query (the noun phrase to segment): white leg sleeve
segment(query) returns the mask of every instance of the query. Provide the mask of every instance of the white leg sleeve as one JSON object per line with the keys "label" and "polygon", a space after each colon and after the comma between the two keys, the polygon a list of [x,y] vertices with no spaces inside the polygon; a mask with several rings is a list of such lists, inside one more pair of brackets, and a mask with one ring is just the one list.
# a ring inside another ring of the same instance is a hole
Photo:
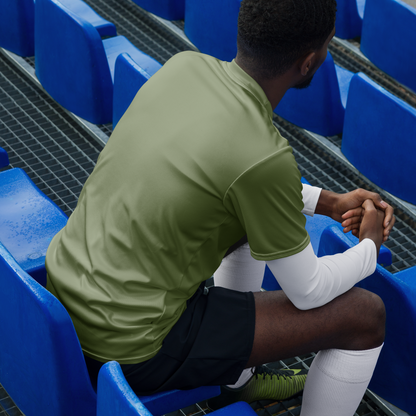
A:
{"label": "white leg sleeve", "polygon": [[251,256],[248,242],[235,251],[224,258],[220,266],[214,274],[214,282],[215,286],[219,286],[233,290],[245,292],[251,291],[254,292],[260,291],[263,279],[265,268],[265,262],[256,260]]}
{"label": "white leg sleeve", "polygon": [[315,358],[308,373],[303,396],[301,416],[352,416],[358,407],[370,381],[380,353],[382,346],[373,349],[360,351],[337,350],[337,349],[320,351]]}
{"label": "white leg sleeve", "polygon": [[[264,275],[265,267],[265,262],[256,260],[251,256],[250,251],[249,244],[247,243],[235,251],[224,258],[220,266],[214,274],[214,282],[215,286],[219,286],[237,291],[249,291],[256,292],[260,291]],[[252,368],[246,368],[242,373],[237,381],[234,385],[229,385],[230,388],[238,388],[244,385],[253,375]]]}

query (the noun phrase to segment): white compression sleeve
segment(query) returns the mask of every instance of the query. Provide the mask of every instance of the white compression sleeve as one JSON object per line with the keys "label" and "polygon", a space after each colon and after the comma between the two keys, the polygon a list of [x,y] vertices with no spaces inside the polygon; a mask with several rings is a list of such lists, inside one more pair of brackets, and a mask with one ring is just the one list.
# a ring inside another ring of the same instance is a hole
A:
{"label": "white compression sleeve", "polygon": [[303,184],[302,195],[304,206],[302,213],[303,213],[310,216],[313,216],[315,212],[316,206],[320,196],[322,189],[320,188],[305,184]]}
{"label": "white compression sleeve", "polygon": [[313,361],[307,377],[306,383],[303,395],[301,416],[350,416],[354,414],[365,392],[371,378],[379,356],[382,346],[373,349],[361,351],[335,350],[335,349],[320,351]]}
{"label": "white compression sleeve", "polygon": [[256,260],[251,256],[248,242],[223,259],[221,265],[214,274],[214,282],[215,286],[219,286],[233,290],[240,291],[249,291],[256,292],[260,291],[264,275],[265,267],[265,262]]}
{"label": "white compression sleeve", "polygon": [[[265,269],[265,262],[255,260],[251,255],[249,245],[250,244],[246,243],[223,259],[221,265],[214,274],[214,282],[215,286],[219,286],[238,291],[249,291],[256,292],[260,291]],[[228,385],[229,388],[238,388],[244,385],[253,375],[253,368],[245,368],[237,381],[234,385]]]}
{"label": "white compression sleeve", "polygon": [[296,307],[303,310],[319,307],[327,303],[350,289],[358,282],[374,272],[376,265],[376,247],[372,239],[365,239],[356,246],[343,253],[317,258],[310,243],[302,252],[285,258],[267,261],[267,264],[285,293]]}

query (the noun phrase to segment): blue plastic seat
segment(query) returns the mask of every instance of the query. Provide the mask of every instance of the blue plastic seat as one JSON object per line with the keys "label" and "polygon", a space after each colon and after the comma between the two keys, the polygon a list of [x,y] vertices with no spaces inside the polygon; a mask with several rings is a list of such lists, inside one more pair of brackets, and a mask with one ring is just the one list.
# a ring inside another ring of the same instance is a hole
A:
{"label": "blue plastic seat", "polygon": [[25,415],[62,416],[96,416],[96,395],[91,385],[82,352],[70,317],[60,302],[26,273],[0,242],[0,331],[2,338],[0,345],[0,382],[19,408]]}
{"label": "blue plastic seat", "polygon": [[337,9],[335,26],[336,30],[335,36],[344,39],[349,39],[357,37],[361,35],[362,25],[363,23],[364,11],[366,0],[337,0]]}
{"label": "blue plastic seat", "polygon": [[[4,246],[0,242],[0,331],[2,338],[0,345],[0,382],[22,412],[27,415],[60,416],[96,416],[96,394],[91,384],[81,348],[71,320],[65,309],[57,299],[28,275],[20,266]],[[176,406],[185,407],[219,394],[219,387],[213,386],[184,391],[175,390],[141,398],[143,402],[158,414],[158,409],[165,410]]]}
{"label": "blue plastic seat", "polygon": [[202,52],[213,56],[221,60],[230,61],[235,58],[237,51],[237,28],[238,16],[241,0],[212,0],[208,1],[192,0],[187,0],[185,10],[185,33],[194,45]]}
{"label": "blue plastic seat", "polygon": [[184,20],[185,0],[131,0],[135,3],[142,8],[149,12],[168,20]]}
{"label": "blue plastic seat", "polygon": [[[374,392],[396,406],[412,415],[416,413],[416,403],[415,399],[416,385],[415,371],[416,367],[414,356],[416,349],[416,266],[394,274],[387,271],[378,264],[375,273],[362,281],[357,285],[363,288],[375,293],[381,297],[384,302],[387,314],[385,343],[369,387]],[[319,248],[319,255],[329,255],[342,252],[351,247],[352,243],[344,234],[338,224],[326,229],[322,235],[321,244]]]}
{"label": "blue plastic seat", "polygon": [[0,47],[4,48],[18,55],[26,57],[34,55],[34,0],[2,0],[0,3]]}
{"label": "blue plastic seat", "polygon": [[288,90],[274,111],[277,114],[290,122],[315,133],[325,136],[331,136],[342,133],[349,86],[353,73],[340,67],[334,63],[333,59],[330,53],[328,52],[326,59],[316,73],[309,87],[304,89],[293,89]]}
{"label": "blue plastic seat", "polygon": [[[310,241],[312,245],[314,252],[317,256],[320,256],[319,250],[322,234],[329,226],[339,225],[339,223],[331,218],[323,215],[315,214],[313,217],[306,215],[306,223],[305,227],[310,237]],[[262,285],[262,288],[266,290],[281,290],[280,286],[274,277],[270,269],[266,266],[264,278]],[[382,267],[386,267],[392,264],[392,252],[386,247],[381,245],[379,256],[377,261]],[[355,246],[360,240],[350,232],[345,234],[345,238],[350,242],[351,246]],[[308,184],[308,181],[302,178],[302,182]]]}
{"label": "blue plastic seat", "polygon": [[142,86],[162,65],[155,60],[147,61],[149,65],[145,68],[140,65],[132,59],[126,52],[118,56],[116,61],[115,68],[113,102],[113,128],[114,128],[131,103],[138,91]]}
{"label": "blue plastic seat", "polygon": [[342,142],[342,151],[349,160],[360,172],[377,185],[396,196],[416,205],[416,184],[414,178],[416,143],[414,139],[416,130],[416,109],[391,94],[362,74],[357,74],[352,78],[345,118]]}
{"label": "blue plastic seat", "polygon": [[415,52],[416,36],[416,9],[400,0],[366,0],[365,12],[361,37],[361,50],[372,63],[404,85],[416,92],[416,80],[414,68],[416,67],[416,56]]}
{"label": "blue plastic seat", "polygon": [[[102,40],[99,30],[91,23],[73,12],[75,4],[83,0],[65,0],[65,5],[57,0],[36,0],[35,17],[35,60],[36,74],[46,91],[61,105],[75,114],[93,123],[104,124],[112,121],[113,103],[113,88],[115,61],[120,53],[127,52],[135,62],[142,63],[152,59],[138,49],[123,36],[115,36]],[[94,20],[102,32],[107,32],[109,27],[98,23]],[[71,4],[71,11],[66,5]]]}
{"label": "blue plastic seat", "polygon": [[[118,363],[114,361],[107,363],[101,368],[98,379],[97,402],[97,416],[112,416],[116,415],[131,416],[157,416],[177,410],[183,407],[180,401],[174,401],[170,403],[166,400],[158,398],[145,401],[141,398],[138,398],[127,383]],[[246,403],[240,402],[211,413],[216,416],[253,416],[257,413]],[[220,391],[219,386],[215,394],[219,394]],[[201,400],[196,400],[195,403]]]}
{"label": "blue plastic seat", "polygon": [[[54,235],[66,225],[67,217],[63,211],[41,192],[22,169],[16,168],[0,172],[0,241],[14,257],[21,267],[42,285],[46,285],[45,255],[50,242]],[[0,168],[4,159],[3,167],[8,165],[7,154],[0,147]]]}

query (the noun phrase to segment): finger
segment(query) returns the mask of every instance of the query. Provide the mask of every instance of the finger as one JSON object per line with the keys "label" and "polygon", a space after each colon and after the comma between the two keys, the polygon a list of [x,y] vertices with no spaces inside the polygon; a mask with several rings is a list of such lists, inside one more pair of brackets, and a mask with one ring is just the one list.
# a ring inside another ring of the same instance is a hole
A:
{"label": "finger", "polygon": [[362,207],[359,207],[349,210],[342,215],[342,219],[345,220],[352,217],[357,217],[357,216],[361,217],[362,213]]}
{"label": "finger", "polygon": [[355,232],[357,232],[358,233],[360,228],[360,224],[356,224],[353,226],[344,227],[343,230],[344,233],[348,233],[348,232],[352,231],[352,232],[355,236]]}
{"label": "finger", "polygon": [[355,224],[359,226],[360,222],[361,223],[362,218],[361,214],[360,216],[355,216],[348,219],[342,222],[341,224],[343,227],[347,227]]}
{"label": "finger", "polygon": [[[385,216],[383,225],[387,228],[388,226],[391,231],[395,221],[394,213],[394,209],[389,205],[388,205],[385,211]],[[392,222],[393,220],[393,224]]]}
{"label": "finger", "polygon": [[376,208],[374,204],[372,199],[367,199],[363,202],[362,207],[365,208],[363,209],[368,211],[375,210]]}

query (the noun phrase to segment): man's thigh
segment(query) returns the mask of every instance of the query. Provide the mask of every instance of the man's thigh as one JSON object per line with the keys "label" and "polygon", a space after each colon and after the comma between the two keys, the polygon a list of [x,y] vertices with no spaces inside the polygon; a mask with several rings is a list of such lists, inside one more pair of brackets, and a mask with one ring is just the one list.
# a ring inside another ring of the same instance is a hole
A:
{"label": "man's thigh", "polygon": [[300,310],[296,308],[282,291],[258,292],[254,294],[256,311],[255,334],[252,352],[247,366],[253,366],[331,348],[361,350],[378,347],[384,339],[385,311],[383,302],[378,296],[363,289],[353,288],[324,306],[308,310]]}

